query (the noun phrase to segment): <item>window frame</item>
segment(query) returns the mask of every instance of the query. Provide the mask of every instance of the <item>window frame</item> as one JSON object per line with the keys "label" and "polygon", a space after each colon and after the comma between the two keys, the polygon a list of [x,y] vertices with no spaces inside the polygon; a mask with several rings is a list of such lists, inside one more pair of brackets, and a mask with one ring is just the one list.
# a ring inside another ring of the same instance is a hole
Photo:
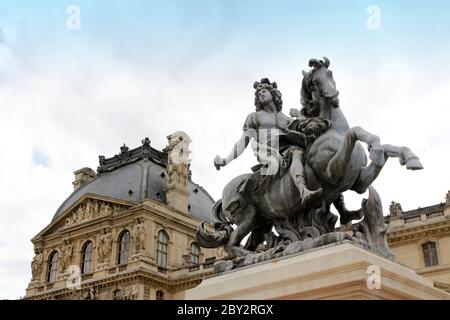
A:
{"label": "window frame", "polygon": [[[131,234],[129,230],[123,230],[119,236],[117,258],[117,263],[120,265],[127,265],[130,256],[131,240]],[[123,241],[126,234],[128,238],[127,241]],[[125,245],[125,249],[123,245]],[[126,254],[126,259],[125,257]]]}
{"label": "window frame", "polygon": [[54,283],[57,279],[58,272],[58,268],[59,252],[55,250],[51,252],[47,261],[47,278],[46,276],[47,283]]}
{"label": "window frame", "polygon": [[[191,243],[190,249],[191,263],[196,265],[200,264],[200,260],[201,250],[200,246],[195,242]],[[197,252],[194,252],[193,248],[195,248]]]}
{"label": "window frame", "polygon": [[437,245],[435,241],[427,241],[421,244],[425,268],[426,267],[431,267],[439,265],[439,260],[437,248]]}
{"label": "window frame", "polygon": [[[92,272],[93,272],[93,241],[89,240],[83,244],[81,254],[81,274],[88,274]],[[89,245],[90,245],[90,251],[88,252],[86,251]],[[86,259],[87,255],[85,254],[89,253],[89,260]],[[86,265],[88,265],[90,269],[86,270],[86,269]]]}
{"label": "window frame", "polygon": [[157,261],[156,261],[158,268],[160,268],[164,270],[167,268],[168,252],[169,237],[167,232],[164,230],[160,230],[157,235],[156,252]]}

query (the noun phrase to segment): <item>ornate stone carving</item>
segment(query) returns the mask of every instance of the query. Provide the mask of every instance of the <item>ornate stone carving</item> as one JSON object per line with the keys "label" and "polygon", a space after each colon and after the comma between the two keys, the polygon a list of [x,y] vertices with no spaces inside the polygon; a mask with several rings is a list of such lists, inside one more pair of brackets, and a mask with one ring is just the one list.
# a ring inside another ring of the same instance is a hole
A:
{"label": "ornate stone carving", "polygon": [[140,217],[136,219],[136,224],[134,228],[135,245],[135,249],[137,253],[138,253],[145,250],[146,246],[145,242],[146,236],[146,230],[144,222],[145,222],[144,218]]}
{"label": "ornate stone carving", "polygon": [[175,186],[183,188],[187,185],[187,182],[190,177],[191,173],[189,168],[190,166],[189,154],[190,154],[189,148],[190,138],[184,133],[180,132],[176,132],[168,137],[168,145],[166,151],[168,155],[167,171],[168,175],[167,183],[169,188]]}
{"label": "ornate stone carving", "polygon": [[136,162],[140,160],[150,160],[161,165],[165,165],[165,157],[164,153],[151,147],[149,138],[142,139],[142,146],[131,150],[125,145],[120,148],[120,154],[116,155],[111,158],[105,158],[105,156],[99,156],[99,166],[97,170],[98,175],[115,170],[116,169],[125,165]]}
{"label": "ornate stone carving", "polygon": [[116,300],[136,300],[138,297],[138,288],[137,286],[133,286],[123,290],[121,289],[115,291],[115,295],[113,299]]}
{"label": "ornate stone carving", "polygon": [[95,289],[91,287],[81,295],[80,300],[95,300],[96,298],[97,293]]}
{"label": "ornate stone carving", "polygon": [[66,240],[65,239],[64,244],[61,248],[61,253],[59,257],[59,270],[62,272],[66,271],[70,264],[73,253],[73,244],[71,240]]}
{"label": "ornate stone carving", "polygon": [[89,199],[77,207],[73,209],[66,220],[66,226],[74,225],[80,223],[91,220],[96,218],[101,217],[107,216],[113,214],[118,214],[127,209],[127,207],[121,205],[109,203],[104,201]]}
{"label": "ornate stone carving", "polygon": [[400,203],[395,203],[397,202],[392,201],[389,207],[390,214],[391,218],[402,218],[403,216],[403,211]]}
{"label": "ornate stone carving", "polygon": [[42,273],[43,267],[43,256],[42,249],[40,248],[36,248],[34,249],[35,255],[31,263],[32,275],[32,281],[38,281]]}
{"label": "ornate stone carving", "polygon": [[97,253],[98,255],[98,263],[102,263],[109,262],[112,248],[112,241],[111,228],[107,227],[108,228],[104,228],[98,239]]}
{"label": "ornate stone carving", "polygon": [[188,267],[192,266],[193,262],[192,264],[192,258],[190,253],[188,249],[184,255],[182,255],[183,265],[183,267]]}

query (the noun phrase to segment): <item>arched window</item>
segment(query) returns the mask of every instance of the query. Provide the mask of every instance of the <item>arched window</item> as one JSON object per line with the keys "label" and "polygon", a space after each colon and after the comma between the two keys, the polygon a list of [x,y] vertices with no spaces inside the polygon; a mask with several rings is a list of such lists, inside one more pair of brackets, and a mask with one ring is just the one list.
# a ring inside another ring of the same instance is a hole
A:
{"label": "arched window", "polygon": [[423,244],[422,244],[425,266],[427,267],[437,265],[439,264],[438,259],[437,251],[435,242],[427,242]]}
{"label": "arched window", "polygon": [[191,263],[196,265],[199,264],[200,260],[200,248],[196,243],[192,243],[191,246],[190,251],[191,259]]}
{"label": "arched window", "polygon": [[93,244],[90,240],[84,244],[82,251],[82,262],[81,271],[83,274],[90,273],[92,270],[92,258]]}
{"label": "arched window", "polygon": [[159,268],[165,269],[167,265],[167,254],[168,240],[168,236],[166,232],[162,230],[158,232],[157,249],[157,264]]}
{"label": "arched window", "polygon": [[130,246],[130,235],[129,231],[124,231],[119,238],[119,246],[118,263],[121,265],[127,264],[128,262]]}
{"label": "arched window", "polygon": [[159,290],[157,291],[156,292],[156,300],[163,300],[164,298],[164,292],[160,290]]}
{"label": "arched window", "polygon": [[47,282],[49,282],[50,283],[55,281],[56,280],[58,265],[59,252],[55,251],[50,254],[48,261],[48,265]]}

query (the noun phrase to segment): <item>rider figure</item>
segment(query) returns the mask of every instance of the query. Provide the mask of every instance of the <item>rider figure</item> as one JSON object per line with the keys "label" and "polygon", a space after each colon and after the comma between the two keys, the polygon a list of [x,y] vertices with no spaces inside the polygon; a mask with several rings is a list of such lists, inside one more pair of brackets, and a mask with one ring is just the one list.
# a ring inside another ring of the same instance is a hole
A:
{"label": "rider figure", "polygon": [[[277,88],[276,82],[270,83],[269,79],[265,78],[258,82],[254,82],[255,94],[255,101],[256,111],[248,115],[243,128],[243,132],[240,138],[234,146],[231,152],[226,158],[216,156],[214,163],[218,170],[240,156],[251,141],[253,149],[257,158],[259,165],[251,169],[255,171],[249,180],[255,180],[253,181],[260,184],[269,176],[273,176],[280,173],[281,165],[289,166],[289,158],[291,162],[289,169],[290,174],[294,182],[300,193],[303,207],[308,201],[321,195],[323,189],[312,191],[307,188],[303,164],[303,150],[306,146],[305,136],[301,133],[290,130],[290,126],[294,120],[282,113],[282,104],[281,93]],[[282,146],[279,145],[279,137],[284,137],[292,142],[292,136],[297,143],[289,143],[288,148],[281,150]],[[242,197],[246,191],[248,180],[239,188],[238,192]]]}

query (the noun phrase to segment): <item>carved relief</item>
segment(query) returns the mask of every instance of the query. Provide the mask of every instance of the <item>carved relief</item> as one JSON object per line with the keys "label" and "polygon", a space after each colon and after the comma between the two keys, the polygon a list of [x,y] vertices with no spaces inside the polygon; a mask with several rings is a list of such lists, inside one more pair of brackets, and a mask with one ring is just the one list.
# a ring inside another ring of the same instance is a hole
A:
{"label": "carved relief", "polygon": [[134,230],[135,242],[135,246],[136,252],[140,252],[144,250],[145,250],[146,229],[145,228],[144,222],[144,218],[140,217],[136,219],[136,224]]}
{"label": "carved relief", "polygon": [[136,300],[138,297],[138,288],[137,286],[133,286],[123,290],[119,289],[115,291],[113,300]]}
{"label": "carved relief", "polygon": [[403,211],[400,203],[395,203],[397,202],[392,201],[389,207],[390,214],[391,218],[395,218],[393,217],[399,218],[403,217]]}
{"label": "carved relief", "polygon": [[31,264],[32,272],[32,281],[35,280],[39,280],[40,276],[42,272],[43,266],[43,256],[42,249],[40,248],[35,248],[34,253],[35,251],[35,256],[34,256]]}
{"label": "carved relief", "polygon": [[73,245],[72,241],[68,240],[65,240],[63,245],[61,249],[61,254],[59,257],[59,271],[64,272],[70,264],[72,255],[73,255]]}
{"label": "carved relief", "polygon": [[80,300],[95,300],[97,295],[97,291],[93,288],[91,287],[81,295]]}
{"label": "carved relief", "polygon": [[112,241],[111,228],[104,228],[101,235],[99,236],[98,241],[98,262],[101,263],[109,262],[112,248]]}
{"label": "carved relief", "polygon": [[190,177],[191,173],[189,168],[190,166],[189,155],[190,153],[189,148],[190,138],[175,134],[168,137],[169,141],[168,147],[166,148],[167,156],[167,168],[168,178],[167,182],[169,186],[172,185],[186,186],[187,182]]}
{"label": "carved relief", "polygon": [[191,255],[189,251],[187,251],[183,256],[182,254],[183,266],[184,267],[189,267],[193,265],[192,259]]}
{"label": "carved relief", "polygon": [[107,216],[113,214],[117,214],[127,209],[127,207],[119,205],[109,203],[104,201],[94,200],[89,199],[84,203],[73,209],[66,220],[66,226],[72,225],[91,220],[96,218],[101,217]]}

